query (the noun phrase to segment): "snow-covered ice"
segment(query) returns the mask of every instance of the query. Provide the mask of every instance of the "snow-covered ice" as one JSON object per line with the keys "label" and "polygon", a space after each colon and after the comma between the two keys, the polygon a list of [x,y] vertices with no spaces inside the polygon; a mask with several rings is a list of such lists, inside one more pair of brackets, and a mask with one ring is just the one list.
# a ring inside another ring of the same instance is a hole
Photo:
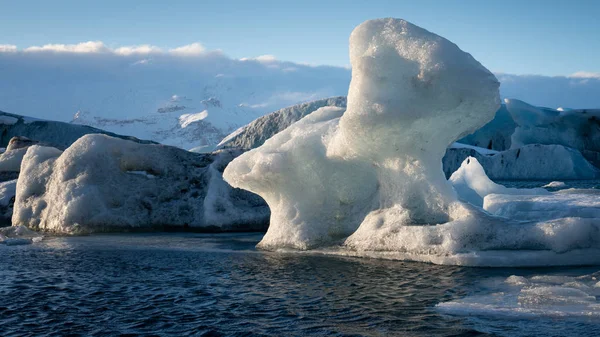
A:
{"label": "snow-covered ice", "polygon": [[[445,179],[441,162],[448,146],[491,121],[500,105],[497,80],[491,73],[469,55],[447,40],[402,20],[381,19],[364,22],[354,30],[350,39],[350,57],[353,71],[346,112],[343,108],[325,107],[310,114],[268,140],[261,146],[245,153],[230,163],[223,175],[232,186],[246,189],[262,196],[271,207],[271,224],[259,247],[266,249],[311,249],[338,254],[405,259],[447,264],[494,266],[568,265],[573,264],[600,263],[599,221],[595,218],[574,217],[525,221],[492,215],[475,205],[460,201],[451,183]],[[467,175],[464,184],[476,192],[478,199],[496,195],[486,193],[511,191],[486,182],[478,184],[485,175],[480,169],[477,175]],[[548,191],[541,189],[536,194],[549,195]]]}
{"label": "snow-covered ice", "polygon": [[[186,227],[196,228],[211,227],[225,230],[238,229],[258,229],[265,225],[269,210],[261,199],[245,191],[235,191],[221,181],[220,172],[233,155],[227,152],[209,155],[197,154],[173,147],[160,145],[142,144],[98,134],[91,134],[81,138],[63,152],[54,148],[35,145],[29,148],[23,160],[21,173],[19,177],[12,221],[13,225],[24,225],[32,229],[61,233],[81,233],[141,228]],[[213,186],[215,180],[220,180],[223,186]]]}

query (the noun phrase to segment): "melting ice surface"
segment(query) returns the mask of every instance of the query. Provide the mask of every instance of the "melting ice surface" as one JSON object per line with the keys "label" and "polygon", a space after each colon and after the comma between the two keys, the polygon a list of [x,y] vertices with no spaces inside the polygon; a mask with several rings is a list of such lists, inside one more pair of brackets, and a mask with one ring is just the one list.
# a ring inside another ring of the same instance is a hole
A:
{"label": "melting ice surface", "polygon": [[600,316],[600,302],[597,298],[600,294],[600,271],[590,274],[574,276],[566,275],[535,275],[526,277],[514,275],[504,279],[500,278],[487,279],[480,287],[484,289],[483,293],[471,295],[464,298],[438,304],[437,308],[443,312],[455,315],[470,315],[486,317],[519,319],[537,317],[544,317],[599,320]]}
{"label": "melting ice surface", "polygon": [[293,249],[322,251],[328,253],[424,261],[442,264],[490,266],[575,265],[600,263],[600,220],[595,192],[581,191],[558,195],[543,189],[525,191],[505,188],[490,181],[474,158],[461,167],[462,178],[448,183],[442,171],[441,160],[448,146],[491,120],[500,104],[497,79],[470,55],[446,39],[399,19],[381,19],[364,22],[353,31],[350,38],[350,56],[353,72],[349,89],[347,110],[331,107],[319,109],[270,139],[261,146],[238,157],[225,170],[224,177],[231,185],[251,191],[263,197],[271,209],[270,228],[258,247],[270,250]]}

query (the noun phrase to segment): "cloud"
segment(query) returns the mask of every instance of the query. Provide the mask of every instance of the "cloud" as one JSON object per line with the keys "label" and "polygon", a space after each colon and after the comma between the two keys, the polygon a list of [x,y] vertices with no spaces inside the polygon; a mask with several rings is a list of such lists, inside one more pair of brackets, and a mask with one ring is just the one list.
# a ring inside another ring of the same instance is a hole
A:
{"label": "cloud", "polygon": [[199,43],[193,43],[191,44],[172,49],[169,50],[170,53],[175,55],[186,56],[191,56],[198,55],[202,54],[206,52],[206,49]]}
{"label": "cloud", "polygon": [[103,42],[99,41],[89,41],[76,44],[48,44],[41,46],[33,46],[29,47],[24,50],[26,52],[41,52],[48,51],[46,52],[69,53],[97,53],[108,52],[111,50],[105,46]]}
{"label": "cloud", "polygon": [[275,56],[274,55],[266,54],[265,55],[261,55],[253,58],[241,58],[240,61],[255,61],[261,63],[270,63],[277,62],[277,60]]}
{"label": "cloud", "polygon": [[568,76],[572,78],[592,79],[600,79],[600,73],[596,72],[579,71]]}
{"label": "cloud", "polygon": [[595,73],[585,73],[581,72],[569,76],[516,75],[510,74],[495,74],[501,83],[500,92],[502,97],[507,98],[514,98],[522,100],[534,105],[550,107],[555,108],[559,107],[580,108],[600,108],[600,77],[590,76]]}
{"label": "cloud", "polygon": [[17,51],[17,47],[15,45],[1,44],[0,45],[0,53],[4,52],[8,53],[9,52],[15,52]]}
{"label": "cloud", "polygon": [[140,45],[138,46],[128,46],[120,47],[116,49],[114,49],[114,53],[120,55],[125,55],[125,56],[137,54],[145,55],[153,53],[160,53],[163,51],[158,47],[150,45]]}
{"label": "cloud", "polygon": [[33,46],[20,50],[15,45],[0,45],[0,53],[13,52],[36,53],[43,52],[62,53],[85,54],[100,53],[113,54],[123,56],[159,54],[165,55],[188,56],[197,56],[210,53],[215,54],[222,53],[218,50],[214,51],[207,51],[203,45],[197,42],[165,51],[159,47],[147,44],[131,46],[123,46],[115,48],[110,48],[100,41],[90,41],[74,44],[48,44],[41,46]]}

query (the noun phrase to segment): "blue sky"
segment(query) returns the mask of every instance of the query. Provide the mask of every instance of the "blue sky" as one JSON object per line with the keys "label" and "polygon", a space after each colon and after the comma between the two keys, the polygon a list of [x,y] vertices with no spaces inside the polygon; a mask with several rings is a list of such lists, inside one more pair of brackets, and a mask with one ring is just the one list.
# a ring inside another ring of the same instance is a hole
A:
{"label": "blue sky", "polygon": [[459,0],[381,1],[374,0],[320,1],[237,1],[231,0],[211,1],[135,1],[131,0],[79,1],[26,1],[0,0],[0,44],[16,45],[20,48],[51,43],[76,43],[98,39],[111,47],[148,44],[168,49],[200,41],[207,49],[220,49],[230,56],[236,58],[273,54],[280,60],[343,66],[348,66],[347,43],[349,34],[356,25],[367,19],[381,17],[398,17],[403,18],[449,39],[473,55],[492,71],[519,74],[567,75],[580,71],[600,73],[600,1],[556,1],[552,0],[488,1]]}

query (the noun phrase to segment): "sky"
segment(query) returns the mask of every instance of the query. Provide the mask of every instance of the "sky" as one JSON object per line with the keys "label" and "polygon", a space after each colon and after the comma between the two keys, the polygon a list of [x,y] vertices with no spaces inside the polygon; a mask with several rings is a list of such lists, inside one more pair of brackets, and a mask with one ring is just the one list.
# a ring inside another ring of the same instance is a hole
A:
{"label": "sky", "polygon": [[277,1],[210,0],[198,1],[153,1],[115,0],[93,1],[65,0],[0,0],[0,45],[14,45],[21,49],[53,43],[72,44],[88,41],[101,41],[111,48],[147,44],[169,49],[198,42],[210,50],[219,49],[232,58],[256,57],[262,55],[273,55],[279,60],[320,65],[349,66],[348,51],[348,37],[354,27],[367,19],[382,17],[397,17],[402,18],[447,38],[469,52],[490,70],[499,73],[563,76],[584,72],[600,76],[600,1],[518,0],[489,1],[459,0],[382,1],[376,0],[331,1],[327,0]]}

